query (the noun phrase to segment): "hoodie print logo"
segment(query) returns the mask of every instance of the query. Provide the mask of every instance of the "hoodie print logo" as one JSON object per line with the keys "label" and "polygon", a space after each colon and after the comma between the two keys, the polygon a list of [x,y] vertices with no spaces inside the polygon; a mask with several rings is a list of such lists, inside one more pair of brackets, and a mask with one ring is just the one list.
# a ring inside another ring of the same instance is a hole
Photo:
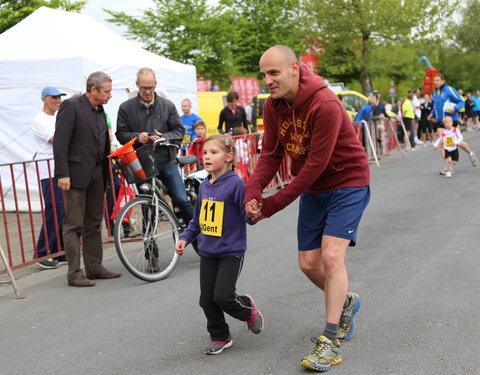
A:
{"label": "hoodie print logo", "polygon": [[290,117],[281,123],[280,128],[280,134],[284,137],[285,141],[285,147],[288,152],[296,154],[300,156],[307,154],[310,150],[310,133],[306,126],[306,121],[301,119],[296,119],[294,123]]}

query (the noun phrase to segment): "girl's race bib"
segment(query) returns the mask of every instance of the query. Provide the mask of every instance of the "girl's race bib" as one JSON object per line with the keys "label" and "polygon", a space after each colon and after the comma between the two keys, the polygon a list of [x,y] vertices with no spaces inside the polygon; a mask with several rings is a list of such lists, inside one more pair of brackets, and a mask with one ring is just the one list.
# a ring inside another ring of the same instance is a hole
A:
{"label": "girl's race bib", "polygon": [[224,202],[215,201],[211,200],[203,200],[202,203],[199,218],[200,227],[201,231],[204,235],[216,236],[218,237],[222,236],[224,208]]}

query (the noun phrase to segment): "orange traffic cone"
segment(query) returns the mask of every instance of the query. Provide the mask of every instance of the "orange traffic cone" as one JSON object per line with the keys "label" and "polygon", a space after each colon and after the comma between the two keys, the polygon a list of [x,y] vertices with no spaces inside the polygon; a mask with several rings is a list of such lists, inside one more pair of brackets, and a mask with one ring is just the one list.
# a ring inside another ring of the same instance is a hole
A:
{"label": "orange traffic cone", "polygon": [[137,137],[135,137],[123,146],[112,153],[107,158],[118,157],[122,161],[124,165],[131,169],[135,174],[139,180],[143,180],[147,178],[147,177],[137,156],[133,147],[134,142],[136,141]]}

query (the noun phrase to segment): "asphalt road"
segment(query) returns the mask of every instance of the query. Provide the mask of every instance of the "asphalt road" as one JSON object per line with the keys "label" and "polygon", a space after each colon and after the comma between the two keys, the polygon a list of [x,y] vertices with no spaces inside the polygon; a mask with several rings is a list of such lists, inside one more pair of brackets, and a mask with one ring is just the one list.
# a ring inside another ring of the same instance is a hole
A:
{"label": "asphalt road", "polygon": [[[244,323],[229,319],[234,346],[218,356],[205,356],[202,349],[208,338],[205,319],[199,306],[198,259],[192,250],[183,257],[174,274],[162,282],[147,284],[129,275],[115,256],[105,263],[113,271],[124,271],[121,279],[100,281],[95,288],[73,288],[66,285],[65,268],[38,273],[18,280],[27,299],[15,300],[10,286],[0,285],[0,374],[264,374],[304,374],[308,372],[299,366],[300,359],[314,347],[309,338],[322,332],[325,316],[323,296],[298,269],[296,249],[296,216],[298,207],[297,202],[270,219],[249,228],[249,248],[237,292],[253,294],[266,319],[266,327],[260,335],[251,334]],[[461,152],[459,165],[453,178],[448,180],[437,173],[442,166],[439,154],[429,147],[410,153],[404,158],[398,155],[386,158],[379,169],[372,164],[372,199],[360,226],[357,246],[349,251],[347,259],[350,277],[350,288],[362,296],[362,306],[357,316],[357,333],[351,341],[342,345],[343,362],[330,370],[330,374],[480,374],[479,323],[480,251],[479,247],[480,201],[479,187],[480,167],[471,168],[465,153]],[[480,132],[466,137],[474,149],[480,150]]]}

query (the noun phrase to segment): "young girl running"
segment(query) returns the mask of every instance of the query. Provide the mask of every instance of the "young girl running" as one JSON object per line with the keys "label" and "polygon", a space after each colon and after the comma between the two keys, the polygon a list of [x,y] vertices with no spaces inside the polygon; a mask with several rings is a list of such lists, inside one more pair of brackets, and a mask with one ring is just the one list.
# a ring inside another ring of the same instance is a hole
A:
{"label": "young girl running", "polygon": [[451,117],[445,116],[442,121],[445,129],[441,135],[434,144],[434,150],[438,149],[439,145],[443,145],[442,155],[445,165],[445,176],[451,179],[453,172],[452,164],[457,165],[459,158],[458,146],[463,142],[463,137],[458,127],[453,127],[453,121]]}
{"label": "young girl running", "polygon": [[195,205],[193,218],[186,229],[181,235],[176,247],[177,254],[182,255],[187,244],[197,238],[200,257],[200,305],[203,309],[207,319],[207,327],[211,340],[205,348],[205,354],[217,354],[232,346],[232,340],[224,312],[237,319],[247,322],[249,330],[256,334],[262,332],[264,320],[251,295],[236,295],[236,282],[241,270],[246,249],[246,223],[254,224],[246,215],[243,204],[244,194],[244,183],[232,170],[232,165],[235,159],[235,142],[229,134],[219,134],[208,137],[204,143],[204,168],[210,175],[200,186],[198,199]]}

